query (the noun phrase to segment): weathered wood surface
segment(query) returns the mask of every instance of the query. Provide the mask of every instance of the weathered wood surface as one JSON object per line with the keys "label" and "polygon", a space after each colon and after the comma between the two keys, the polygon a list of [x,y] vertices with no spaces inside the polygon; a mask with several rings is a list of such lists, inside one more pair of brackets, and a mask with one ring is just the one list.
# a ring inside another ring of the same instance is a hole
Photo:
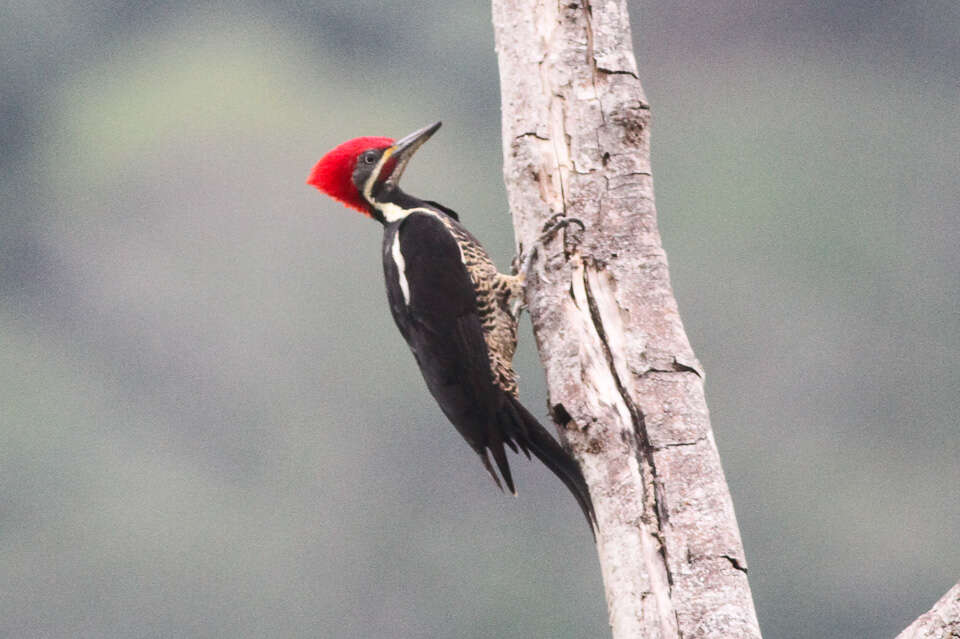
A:
{"label": "weathered wood surface", "polygon": [[922,615],[901,633],[895,639],[960,639],[960,582],[952,588],[927,612]]}
{"label": "weathered wood surface", "polygon": [[657,226],[649,159],[650,111],[639,82],[625,0],[545,2],[541,0],[493,0],[493,15],[502,89],[504,173],[517,236],[528,247],[548,218],[558,212],[584,221],[585,232],[570,228],[548,244],[533,265],[527,295],[539,351],[546,370],[551,413],[582,466],[591,489],[600,524],[597,543],[614,638],[760,637],[746,572],[746,562],[730,496],[712,433],[703,390],[703,374],[682,327]]}

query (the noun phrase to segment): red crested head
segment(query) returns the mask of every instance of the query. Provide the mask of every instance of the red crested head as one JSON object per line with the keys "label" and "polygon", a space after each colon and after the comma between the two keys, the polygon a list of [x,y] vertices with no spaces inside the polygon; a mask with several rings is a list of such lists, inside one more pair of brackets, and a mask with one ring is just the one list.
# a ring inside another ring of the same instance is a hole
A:
{"label": "red crested head", "polygon": [[383,137],[359,137],[343,143],[328,152],[314,167],[307,180],[307,184],[311,185],[347,206],[371,217],[368,204],[364,200],[353,179],[354,172],[359,157],[367,150],[383,150],[394,145],[394,139]]}
{"label": "red crested head", "polygon": [[345,205],[385,224],[398,220],[392,216],[396,208],[395,200],[400,193],[398,183],[409,160],[419,147],[442,125],[438,121],[397,141],[384,137],[359,137],[344,143],[331,150],[316,164],[306,182]]}

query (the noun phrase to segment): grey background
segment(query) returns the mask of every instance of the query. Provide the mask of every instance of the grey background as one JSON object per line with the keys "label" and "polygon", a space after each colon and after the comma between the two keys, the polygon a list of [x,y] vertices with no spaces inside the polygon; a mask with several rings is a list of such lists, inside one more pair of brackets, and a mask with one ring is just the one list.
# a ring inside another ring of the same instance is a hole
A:
{"label": "grey background", "polygon": [[[0,637],[607,637],[602,585],[591,540],[573,500],[541,466],[516,460],[520,498],[501,496],[431,400],[387,312],[379,263],[379,227],[304,186],[308,169],[331,146],[356,135],[400,136],[439,118],[446,125],[409,167],[407,189],[454,206],[505,269],[514,250],[500,169],[498,78],[487,4],[482,2],[167,3],[88,0],[81,3],[3,2],[0,12]],[[958,429],[960,338],[960,6],[956,1],[782,2],[634,2],[631,8],[640,75],[654,109],[653,158],[660,223],[686,328],[705,367],[714,427],[743,535],[760,622],[767,637],[881,637],[895,634],[960,578]],[[528,328],[519,360],[524,401],[544,417],[545,390]]]}

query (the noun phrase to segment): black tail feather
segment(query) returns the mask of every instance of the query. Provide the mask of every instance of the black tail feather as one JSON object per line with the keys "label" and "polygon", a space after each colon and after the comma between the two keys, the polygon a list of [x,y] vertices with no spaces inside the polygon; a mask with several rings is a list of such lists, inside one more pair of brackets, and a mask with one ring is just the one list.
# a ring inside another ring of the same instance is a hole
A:
{"label": "black tail feather", "polygon": [[503,443],[502,441],[493,441],[487,445],[499,469],[505,483],[510,491],[513,495],[517,494],[511,474]]}
{"label": "black tail feather", "polygon": [[[528,459],[530,459],[530,451],[527,445],[527,427],[523,417],[516,407],[521,406],[518,401],[511,399],[505,402],[507,410],[510,416],[510,420],[515,426],[511,432],[511,436],[516,442]],[[517,448],[514,448],[515,453]]]}
{"label": "black tail feather", "polygon": [[[508,401],[510,405],[509,412],[516,421],[516,429],[511,434],[523,451],[528,449],[558,477],[572,493],[582,510],[593,532],[595,532],[597,521],[589,491],[582,473],[577,463],[573,458],[517,399],[510,397]],[[508,479],[508,485],[512,482]]]}
{"label": "black tail feather", "polygon": [[485,468],[492,478],[499,489],[503,492],[503,487],[499,478],[492,466],[488,455],[486,449],[479,449],[479,455]]}

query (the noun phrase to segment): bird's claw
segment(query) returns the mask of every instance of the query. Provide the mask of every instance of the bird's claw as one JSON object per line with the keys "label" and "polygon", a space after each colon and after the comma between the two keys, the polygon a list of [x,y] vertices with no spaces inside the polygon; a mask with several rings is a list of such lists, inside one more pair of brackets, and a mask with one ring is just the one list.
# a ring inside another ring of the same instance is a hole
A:
{"label": "bird's claw", "polygon": [[[557,232],[573,224],[579,226],[581,231],[585,231],[585,223],[578,218],[566,217],[563,212],[552,215],[544,224],[540,234],[529,251],[525,255],[522,243],[519,248],[520,252],[514,259],[512,263],[513,273],[521,277],[525,281],[539,248],[549,242]],[[551,283],[544,274],[539,277],[546,283]]]}
{"label": "bird's claw", "polygon": [[514,276],[519,274],[526,256],[524,253],[522,240],[518,246],[518,251],[512,259],[511,264],[511,272]]}
{"label": "bird's claw", "polygon": [[548,219],[542,227],[541,234],[537,241],[542,244],[549,240],[555,234],[560,230],[566,228],[571,224],[575,224],[579,226],[582,232],[586,229],[583,221],[578,218],[567,217],[563,212],[555,214]]}

